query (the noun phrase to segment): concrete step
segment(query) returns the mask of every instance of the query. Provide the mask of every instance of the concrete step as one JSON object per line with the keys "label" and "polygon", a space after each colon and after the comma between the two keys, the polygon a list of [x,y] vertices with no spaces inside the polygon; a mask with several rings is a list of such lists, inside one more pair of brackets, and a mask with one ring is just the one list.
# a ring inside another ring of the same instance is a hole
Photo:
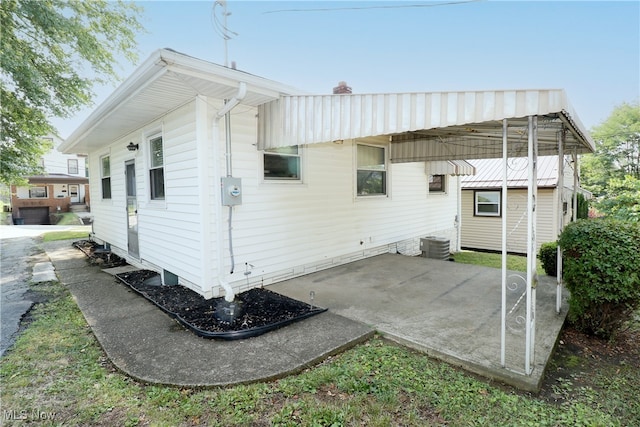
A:
{"label": "concrete step", "polygon": [[80,212],[89,212],[88,208],[87,208],[86,204],[73,204],[71,205],[70,206],[70,211],[75,213]]}

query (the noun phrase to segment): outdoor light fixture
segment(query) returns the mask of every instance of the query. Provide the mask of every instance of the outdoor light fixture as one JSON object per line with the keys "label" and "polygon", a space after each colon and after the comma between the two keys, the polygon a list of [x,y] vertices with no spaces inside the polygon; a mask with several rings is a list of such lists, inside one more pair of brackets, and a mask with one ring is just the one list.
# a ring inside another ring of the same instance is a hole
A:
{"label": "outdoor light fixture", "polygon": [[126,148],[130,151],[135,151],[139,149],[139,144],[135,144],[132,142],[130,142],[127,146]]}

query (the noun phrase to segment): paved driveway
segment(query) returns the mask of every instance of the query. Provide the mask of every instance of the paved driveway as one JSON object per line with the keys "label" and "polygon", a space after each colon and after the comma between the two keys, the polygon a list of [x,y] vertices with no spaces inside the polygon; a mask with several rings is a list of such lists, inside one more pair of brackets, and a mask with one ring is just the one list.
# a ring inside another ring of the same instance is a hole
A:
{"label": "paved driveway", "polygon": [[37,237],[47,232],[54,231],[80,230],[89,233],[91,226],[64,226],[36,225],[16,226],[0,225],[0,321],[1,325],[0,334],[0,357],[13,345],[18,335],[21,321],[23,317],[31,308],[37,299],[35,295],[29,292],[29,283],[31,279],[32,267],[34,263],[48,261],[48,258],[42,249],[38,246]]}

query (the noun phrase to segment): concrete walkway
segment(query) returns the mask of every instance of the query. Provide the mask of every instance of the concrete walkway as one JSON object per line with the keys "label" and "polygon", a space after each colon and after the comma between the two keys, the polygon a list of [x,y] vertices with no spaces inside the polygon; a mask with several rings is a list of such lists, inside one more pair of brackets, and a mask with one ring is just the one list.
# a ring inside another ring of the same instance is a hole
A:
{"label": "concrete walkway", "polygon": [[84,254],[71,246],[71,241],[50,242],[43,245],[54,266],[60,281],[68,287],[97,339],[114,365],[126,374],[143,382],[193,387],[222,386],[274,379],[303,370],[372,336],[374,332],[371,328],[333,313],[326,312],[288,326],[251,339],[231,341],[219,341],[201,338],[184,328],[155,306],[97,267],[88,265]]}
{"label": "concrete walkway", "polygon": [[271,285],[269,289],[300,300],[308,300],[310,291],[315,291],[315,302],[335,313],[370,326],[388,338],[491,379],[495,379],[528,391],[539,391],[546,365],[550,358],[566,316],[568,305],[565,298],[559,315],[555,312],[556,291],[555,278],[542,276],[537,287],[536,322],[534,368],[531,375],[525,375],[525,331],[520,319],[524,316],[524,299],[517,304],[525,289],[524,280],[517,277],[523,273],[511,273],[510,283],[520,284],[514,291],[508,293],[508,312],[516,305],[507,320],[506,367],[500,365],[501,270],[496,269],[401,255],[385,254]]}

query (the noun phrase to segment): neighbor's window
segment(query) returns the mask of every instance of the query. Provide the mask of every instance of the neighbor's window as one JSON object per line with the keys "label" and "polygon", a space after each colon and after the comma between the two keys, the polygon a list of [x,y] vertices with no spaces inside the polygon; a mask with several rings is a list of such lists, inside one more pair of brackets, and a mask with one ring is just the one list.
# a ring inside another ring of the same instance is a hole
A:
{"label": "neighbor's window", "polygon": [[475,216],[501,216],[501,191],[475,191]]}
{"label": "neighbor's window", "polygon": [[432,193],[439,193],[437,192],[444,193],[445,191],[445,175],[429,175],[429,192]]}
{"label": "neighbor's window", "polygon": [[68,174],[78,174],[78,160],[76,159],[68,159]]}
{"label": "neighbor's window", "polygon": [[299,146],[290,146],[273,149],[264,150],[264,180],[301,180],[300,153]]}
{"label": "neighbor's window", "polygon": [[387,177],[385,148],[376,146],[364,145],[357,144],[357,196],[386,195]]}
{"label": "neighbor's window", "polygon": [[36,186],[34,187],[30,187],[29,190],[29,198],[47,198],[47,187],[45,186]]}
{"label": "neighbor's window", "polygon": [[111,199],[111,185],[110,162],[110,156],[105,156],[101,158],[101,173],[102,195],[102,199]]}
{"label": "neighbor's window", "polygon": [[164,169],[163,140],[161,135],[149,140],[150,148],[150,196],[152,200],[163,200],[165,196]]}

